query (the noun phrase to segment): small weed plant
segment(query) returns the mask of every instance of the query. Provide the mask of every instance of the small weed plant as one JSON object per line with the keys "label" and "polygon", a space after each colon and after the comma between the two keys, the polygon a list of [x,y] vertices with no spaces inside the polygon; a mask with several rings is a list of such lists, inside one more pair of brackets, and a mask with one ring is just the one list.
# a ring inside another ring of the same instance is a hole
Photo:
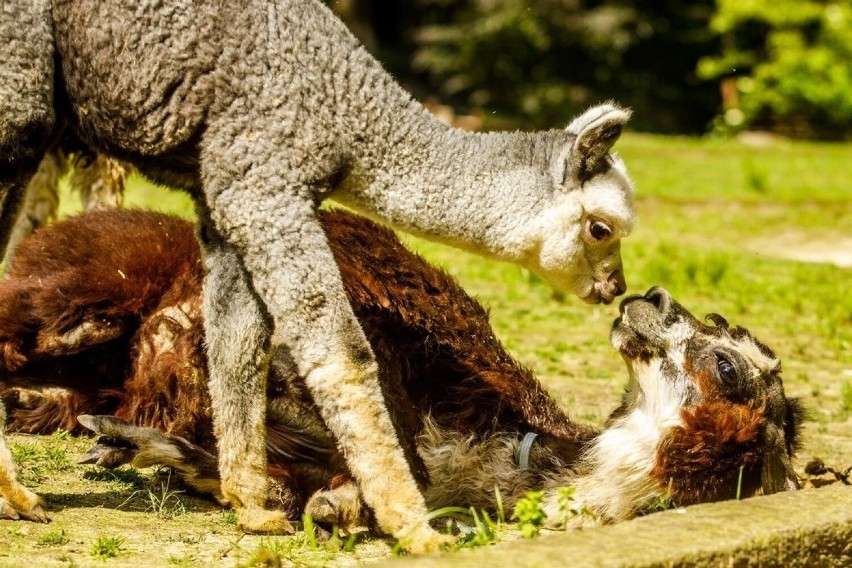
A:
{"label": "small weed plant", "polygon": [[60,529],[52,531],[43,534],[39,537],[37,542],[39,546],[43,546],[47,547],[52,546],[60,546],[68,543],[69,539],[64,529]]}
{"label": "small weed plant", "polygon": [[220,520],[222,524],[228,527],[237,527],[237,522],[236,515],[233,509],[226,509],[222,511]]}
{"label": "small weed plant", "polygon": [[134,500],[141,497],[143,501],[147,504],[145,510],[154,512],[160,519],[171,519],[186,513],[186,507],[181,497],[182,491],[173,490],[169,488],[170,482],[170,472],[165,482],[161,482],[158,488],[154,489],[150,486],[135,491],[118,507],[120,508]]}
{"label": "small weed plant", "polygon": [[153,511],[159,517],[165,519],[170,519],[182,515],[186,513],[186,508],[180,496],[182,492],[169,489],[169,482],[161,483],[158,491],[147,489],[147,497],[150,504],[148,509]]}
{"label": "small weed plant", "polygon": [[514,509],[512,519],[517,520],[519,529],[521,534],[524,538],[531,538],[537,536],[544,525],[546,517],[543,507],[544,491],[531,491],[526,493],[525,497],[519,500]]}
{"label": "small weed plant", "polygon": [[341,552],[351,552],[354,548],[356,537],[354,533],[344,540],[339,533],[338,526],[334,526],[330,537],[320,538],[320,531],[309,515],[303,515],[302,519],[303,531],[295,536],[289,537],[263,539],[249,558],[241,566],[245,568],[256,567],[274,567],[286,565],[326,565]]}
{"label": "small weed plant", "polygon": [[90,549],[90,555],[99,560],[105,560],[117,557],[125,550],[125,540],[120,537],[113,537],[99,536]]}
{"label": "small weed plant", "polygon": [[187,553],[182,556],[170,556],[166,559],[166,563],[170,566],[185,567],[187,568],[199,564],[196,560],[191,554]]}

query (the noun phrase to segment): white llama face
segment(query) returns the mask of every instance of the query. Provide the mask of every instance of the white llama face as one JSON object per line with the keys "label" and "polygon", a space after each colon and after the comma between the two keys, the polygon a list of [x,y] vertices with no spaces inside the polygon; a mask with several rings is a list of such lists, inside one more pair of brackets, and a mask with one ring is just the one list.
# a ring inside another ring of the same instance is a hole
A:
{"label": "white llama face", "polygon": [[627,290],[620,252],[621,239],[631,233],[634,223],[633,185],[620,158],[610,153],[631,113],[611,103],[606,103],[592,108],[573,120],[565,130],[573,139],[554,159],[551,166],[551,195],[542,199],[542,208],[528,228],[527,242],[534,245],[527,250],[526,265],[557,287],[573,293],[588,303],[608,303]]}
{"label": "white llama face", "polygon": [[[627,289],[621,255],[621,239],[631,234],[635,221],[633,194],[634,190],[623,163],[616,155],[605,154],[587,180],[578,168],[566,169],[561,175],[561,183],[554,190],[549,204],[531,228],[533,235],[530,240],[538,244],[528,259],[528,267],[538,273],[556,287],[569,291],[589,303],[610,303]],[[570,156],[566,165],[571,168]]]}

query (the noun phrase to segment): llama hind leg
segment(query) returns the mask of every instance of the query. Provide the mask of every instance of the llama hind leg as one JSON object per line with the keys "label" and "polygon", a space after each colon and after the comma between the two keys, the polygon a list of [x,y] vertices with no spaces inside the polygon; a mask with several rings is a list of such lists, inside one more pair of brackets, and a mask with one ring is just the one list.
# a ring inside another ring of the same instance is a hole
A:
{"label": "llama hind leg", "polygon": [[79,462],[83,464],[96,464],[111,470],[127,463],[139,468],[157,465],[164,465],[173,469],[183,482],[198,493],[211,495],[222,504],[226,504],[226,500],[222,495],[216,456],[182,438],[169,435],[157,429],[133,425],[115,416],[103,416],[81,415],[77,419],[80,424],[102,437],[97,443]]}
{"label": "llama hind leg", "polygon": [[268,490],[265,447],[266,381],[268,368],[269,322],[262,309],[237,254],[208,223],[204,223],[201,238],[207,270],[204,286],[204,321],[209,367],[209,389],[219,453],[219,469],[223,497],[234,507],[239,526],[249,533],[289,533],[293,530],[284,513],[265,508]]}
{"label": "llama hind leg", "polygon": [[49,518],[42,507],[39,497],[18,482],[15,465],[5,439],[5,424],[6,420],[5,409],[0,400],[0,518],[17,519],[24,519],[39,522],[48,522]]}

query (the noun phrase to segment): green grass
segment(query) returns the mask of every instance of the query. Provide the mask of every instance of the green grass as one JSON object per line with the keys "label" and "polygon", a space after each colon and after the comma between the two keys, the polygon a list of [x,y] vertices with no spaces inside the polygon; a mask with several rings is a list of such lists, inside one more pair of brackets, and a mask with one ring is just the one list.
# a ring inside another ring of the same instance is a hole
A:
{"label": "green grass", "polygon": [[[736,142],[627,134],[616,147],[626,161],[637,188],[638,226],[623,244],[624,267],[631,292],[642,292],[652,285],[662,285],[696,315],[715,311],[746,327],[774,349],[783,362],[786,391],[803,398],[810,415],[797,468],[816,455],[840,471],[851,465],[852,451],[852,269],[788,259],[792,250],[808,244],[819,250],[852,244],[852,145],[781,142],[755,149]],[[174,516],[167,511],[173,494],[140,481],[135,473],[117,473],[110,478],[83,477],[70,463],[90,442],[79,444],[61,437],[15,437],[12,449],[22,465],[24,479],[53,503],[54,524],[29,534],[12,523],[4,536],[10,558],[35,562],[48,550],[82,564],[92,563],[85,546],[101,534],[121,535],[122,562],[179,565],[214,563],[251,566],[291,562],[310,565],[348,563],[390,555],[391,547],[380,539],[361,539],[350,553],[352,541],[320,542],[316,532],[281,538],[240,536],[233,514],[184,496],[187,511]],[[600,425],[617,402],[627,377],[622,362],[607,341],[617,306],[589,306],[557,293],[528,271],[406,236],[407,243],[458,277],[465,288],[490,308],[493,327],[513,354],[532,369],[574,417]],[[133,177],[126,203],[194,217],[190,199]],[[463,523],[472,528],[471,545],[505,539],[503,516],[499,511],[495,522],[465,508]],[[78,208],[75,196],[62,195],[63,214]],[[134,490],[141,490],[132,507],[118,508]],[[540,518],[530,506],[529,525],[535,527]],[[165,503],[164,515],[151,514]]]}
{"label": "green grass", "polygon": [[125,540],[120,537],[112,537],[100,536],[92,545],[90,549],[90,555],[96,559],[101,560],[106,560],[115,558],[125,550]]}
{"label": "green grass", "polygon": [[65,529],[58,529],[44,534],[38,537],[37,543],[38,545],[47,547],[54,546],[60,546],[68,543],[69,539]]}
{"label": "green grass", "polygon": [[55,432],[45,440],[40,442],[21,443],[14,445],[11,449],[14,461],[22,467],[21,481],[25,483],[37,483],[51,475],[72,469],[72,465],[68,453],[68,433],[60,430]]}

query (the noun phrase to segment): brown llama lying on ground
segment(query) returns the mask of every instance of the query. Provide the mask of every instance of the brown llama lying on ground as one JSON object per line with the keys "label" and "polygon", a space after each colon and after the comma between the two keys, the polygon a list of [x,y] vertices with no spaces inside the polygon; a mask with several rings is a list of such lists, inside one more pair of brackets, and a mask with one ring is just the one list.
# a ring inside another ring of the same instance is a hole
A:
{"label": "brown llama lying on ground", "polygon": [[[125,182],[130,166],[119,161],[102,155],[96,155],[84,148],[58,145],[46,153],[26,188],[21,209],[10,235],[5,258],[7,262],[19,244],[37,229],[55,218],[59,207],[59,180],[70,172],[69,186],[81,196],[83,206],[86,210],[118,206],[122,204]],[[0,518],[25,519],[44,522],[49,521],[37,496],[18,483],[14,464],[5,440],[5,406],[0,398]]]}
{"label": "brown llama lying on ground", "polygon": [[[322,214],[322,222],[343,277],[348,297],[379,359],[381,387],[398,433],[431,508],[448,504],[493,507],[495,484],[508,508],[532,488],[546,490],[546,510],[552,525],[617,521],[649,510],[666,497],[681,505],[735,497],[740,475],[742,496],[797,488],[791,460],[798,439],[802,413],[798,400],[784,397],[779,362],[771,351],[741,327],[731,327],[718,315],[708,316],[713,325],[703,325],[659,287],[625,300],[612,330],[612,344],[625,358],[631,378],[621,404],[601,431],[570,421],[530,372],[509,356],[490,328],[486,311],[449,277],[403,247],[392,232],[344,212]],[[201,267],[190,224],[165,216],[137,211],[92,212],[45,228],[20,247],[7,281],[0,283],[0,392],[9,404],[12,429],[43,433],[59,427],[80,430],[74,418],[103,436],[86,460],[106,466],[165,464],[175,469],[191,487],[221,500],[202,346]],[[305,510],[319,519],[350,526],[364,522],[366,512],[343,459],[286,352],[274,352],[268,384],[267,443],[269,475],[275,480],[269,502],[295,517]],[[560,510],[557,488],[575,487],[573,511]]]}

